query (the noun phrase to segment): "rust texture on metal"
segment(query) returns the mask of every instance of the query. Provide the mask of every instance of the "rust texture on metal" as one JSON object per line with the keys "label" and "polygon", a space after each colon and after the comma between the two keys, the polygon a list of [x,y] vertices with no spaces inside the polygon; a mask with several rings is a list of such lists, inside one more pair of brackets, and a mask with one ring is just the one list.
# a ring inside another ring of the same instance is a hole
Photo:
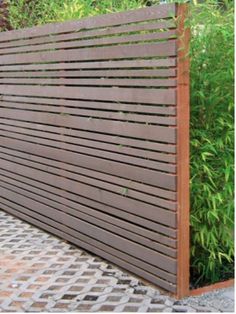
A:
{"label": "rust texture on metal", "polygon": [[189,119],[190,115],[189,100],[189,56],[188,58],[189,45],[190,29],[186,27],[185,23],[188,12],[188,4],[182,4],[178,6],[177,13],[177,34],[178,38],[177,75],[177,145],[177,200],[178,208],[177,213],[178,219],[177,227],[178,233],[177,258],[178,266],[177,297],[181,298],[189,294],[189,279],[190,271],[189,273],[190,266],[189,262],[190,238],[189,224],[190,220],[189,211],[190,204],[189,193]]}
{"label": "rust texture on metal", "polygon": [[164,4],[158,6],[88,18],[80,20],[0,33],[0,196],[0,207],[11,213],[109,260],[159,286],[178,295],[185,293],[189,278],[178,264],[182,263],[187,267],[187,247],[184,255],[180,244],[186,245],[188,240],[188,180],[188,131],[188,75],[184,74],[189,64],[181,59],[183,54],[179,52],[181,25],[177,22],[185,7],[174,4]]}

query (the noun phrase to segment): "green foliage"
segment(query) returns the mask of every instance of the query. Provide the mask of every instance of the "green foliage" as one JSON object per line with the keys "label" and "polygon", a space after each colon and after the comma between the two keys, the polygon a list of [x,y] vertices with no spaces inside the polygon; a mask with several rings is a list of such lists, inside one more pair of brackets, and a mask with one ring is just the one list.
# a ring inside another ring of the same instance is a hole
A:
{"label": "green foliage", "polygon": [[51,22],[59,21],[63,21],[71,19],[79,19],[84,17],[121,11],[141,7],[142,1],[138,0],[129,0],[125,1],[121,0],[33,0],[8,0],[10,7],[10,19],[11,25],[15,28],[29,27],[35,25],[39,25]]}
{"label": "green foliage", "polygon": [[[233,198],[233,169],[234,159],[233,152],[234,148],[233,125],[233,57],[234,45],[233,36],[234,32],[233,27],[233,1],[201,1],[194,0],[191,6],[191,15],[189,21],[192,33],[190,54],[191,60],[191,266],[192,278],[196,286],[205,283],[211,283],[233,276],[234,241],[233,236],[234,221]],[[149,4],[154,4],[160,2],[152,0],[21,0],[8,0],[10,5],[10,23],[15,28],[19,28],[43,24],[55,21],[62,21],[70,19],[78,19],[83,17],[136,8]],[[126,194],[125,190],[121,192]]]}
{"label": "green foliage", "polygon": [[192,37],[191,42],[191,164],[191,255],[192,275],[196,280],[195,284],[212,283],[224,279],[233,275],[234,242],[233,238],[234,228],[233,190],[234,138],[233,104],[234,100],[233,90],[234,40],[233,17],[234,19],[233,5],[225,1],[225,10],[215,5],[215,0],[210,2],[192,7],[190,20]]}

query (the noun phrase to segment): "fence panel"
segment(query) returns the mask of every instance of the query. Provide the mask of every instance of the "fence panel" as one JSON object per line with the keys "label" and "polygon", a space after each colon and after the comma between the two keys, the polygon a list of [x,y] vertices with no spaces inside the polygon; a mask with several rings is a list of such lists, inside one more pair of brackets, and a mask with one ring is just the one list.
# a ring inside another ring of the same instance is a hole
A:
{"label": "fence panel", "polygon": [[[0,206],[4,210],[53,233],[111,261],[169,291],[181,294],[187,281],[177,283],[182,270],[178,260],[188,258],[188,246],[178,227],[187,228],[183,236],[188,238],[188,225],[181,226],[181,215],[188,215],[187,201],[182,212],[183,195],[188,200],[188,186],[182,173],[188,174],[188,148],[184,142],[184,133],[188,132],[188,80],[183,81],[183,72],[189,69],[186,61],[181,61],[179,33],[183,33],[182,23],[186,6],[167,4],[126,12],[93,17],[80,20],[0,33],[0,147]],[[185,244],[184,252],[180,240]]]}

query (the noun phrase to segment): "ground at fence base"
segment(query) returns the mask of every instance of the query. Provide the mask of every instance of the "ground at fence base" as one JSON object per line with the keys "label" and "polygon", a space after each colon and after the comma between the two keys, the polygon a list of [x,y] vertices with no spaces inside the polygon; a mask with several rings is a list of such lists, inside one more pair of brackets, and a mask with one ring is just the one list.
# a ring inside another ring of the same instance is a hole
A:
{"label": "ground at fence base", "polygon": [[234,279],[230,279],[225,281],[220,282],[210,285],[195,289],[189,291],[189,295],[192,296],[196,296],[204,293],[213,291],[219,289],[234,287],[235,282]]}
{"label": "ground at fence base", "polygon": [[205,294],[197,297],[191,297],[178,301],[162,290],[156,288],[140,280],[110,263],[43,231],[5,213],[0,210],[0,312],[78,312],[82,311],[97,312],[101,311],[120,312],[128,311],[135,312],[234,312],[234,302],[231,297],[233,292],[229,289],[224,289]]}

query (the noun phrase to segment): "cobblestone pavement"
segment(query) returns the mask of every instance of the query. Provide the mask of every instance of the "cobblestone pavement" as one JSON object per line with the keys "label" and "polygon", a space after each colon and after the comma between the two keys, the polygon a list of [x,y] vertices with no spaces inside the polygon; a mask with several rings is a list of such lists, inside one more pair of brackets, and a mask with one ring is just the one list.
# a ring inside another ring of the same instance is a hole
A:
{"label": "cobblestone pavement", "polygon": [[166,293],[142,282],[137,278],[108,262],[55,237],[41,230],[0,211],[0,312],[88,312],[111,311],[118,312],[219,312],[233,311],[233,302],[231,291],[223,290],[197,297],[188,298],[178,302]]}

